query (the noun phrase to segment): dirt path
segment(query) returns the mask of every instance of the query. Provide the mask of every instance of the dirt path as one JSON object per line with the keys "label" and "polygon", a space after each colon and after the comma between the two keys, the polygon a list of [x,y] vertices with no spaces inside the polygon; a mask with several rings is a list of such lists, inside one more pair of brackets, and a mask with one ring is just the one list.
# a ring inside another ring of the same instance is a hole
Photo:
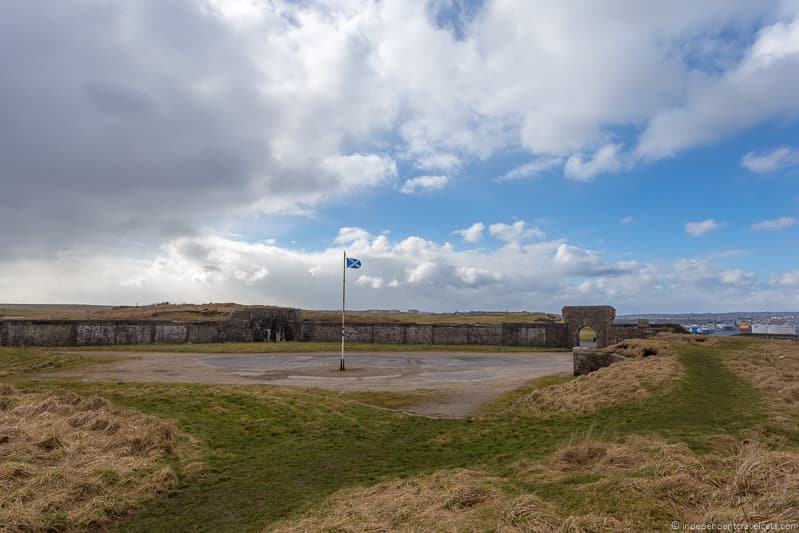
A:
{"label": "dirt path", "polygon": [[347,371],[339,372],[339,353],[215,354],[199,353],[129,352],[94,352],[73,352],[110,359],[110,363],[84,368],[47,373],[42,376],[55,378],[68,377],[88,381],[113,381],[228,384],[270,384],[342,391],[377,391],[404,392],[420,390],[444,391],[431,402],[406,409],[417,414],[453,418],[469,416],[481,406],[507,391],[518,387],[535,377],[554,374],[570,374],[572,370],[571,354],[560,352],[510,353],[419,352],[369,353],[347,354]]}

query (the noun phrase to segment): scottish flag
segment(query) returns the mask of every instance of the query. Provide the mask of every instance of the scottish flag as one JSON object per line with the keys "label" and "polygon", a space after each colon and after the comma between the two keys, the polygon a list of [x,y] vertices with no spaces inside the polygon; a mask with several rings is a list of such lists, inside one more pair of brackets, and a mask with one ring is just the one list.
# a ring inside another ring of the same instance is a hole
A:
{"label": "scottish flag", "polygon": [[346,257],[346,267],[348,268],[357,269],[361,268],[362,265],[360,260],[358,259]]}

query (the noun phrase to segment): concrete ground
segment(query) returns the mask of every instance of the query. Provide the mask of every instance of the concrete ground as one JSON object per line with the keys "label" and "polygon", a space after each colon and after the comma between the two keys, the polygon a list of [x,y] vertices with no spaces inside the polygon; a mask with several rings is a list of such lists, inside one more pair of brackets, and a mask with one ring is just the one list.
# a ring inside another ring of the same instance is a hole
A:
{"label": "concrete ground", "polygon": [[537,377],[555,374],[572,374],[572,355],[565,352],[503,353],[426,352],[354,353],[346,355],[346,372],[339,372],[339,353],[222,354],[145,352],[103,352],[91,351],[84,354],[110,359],[110,363],[84,368],[47,373],[46,377],[68,377],[88,381],[113,381],[228,384],[269,384],[344,391],[386,391],[390,392],[437,391],[428,402],[405,409],[416,414],[452,418],[467,417],[483,405],[505,392],[516,388]]}

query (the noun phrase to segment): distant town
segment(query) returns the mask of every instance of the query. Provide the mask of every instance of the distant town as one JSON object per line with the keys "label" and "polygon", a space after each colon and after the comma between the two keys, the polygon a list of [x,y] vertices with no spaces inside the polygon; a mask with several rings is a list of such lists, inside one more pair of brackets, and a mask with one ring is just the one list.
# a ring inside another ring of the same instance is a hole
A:
{"label": "distant town", "polygon": [[[736,312],[706,313],[656,313],[617,315],[615,323],[635,323],[642,319],[654,324],[680,324],[690,333],[721,335],[747,334],[794,335],[799,333],[799,311],[740,311]],[[438,313],[412,309],[404,311],[397,309],[369,309],[349,312],[353,314],[388,315],[413,315],[448,318],[455,317],[471,317],[478,318],[494,317],[508,321],[523,321],[527,317],[537,320],[559,320],[559,315],[548,313],[520,311],[466,311],[447,313]]]}
{"label": "distant town", "polygon": [[799,331],[799,312],[795,311],[777,312],[768,311],[762,312],[743,312],[663,314],[646,314],[624,315],[617,317],[616,322],[628,323],[640,320],[648,320],[653,323],[679,323],[689,331],[695,333],[720,335],[741,333],[746,334],[793,335]]}

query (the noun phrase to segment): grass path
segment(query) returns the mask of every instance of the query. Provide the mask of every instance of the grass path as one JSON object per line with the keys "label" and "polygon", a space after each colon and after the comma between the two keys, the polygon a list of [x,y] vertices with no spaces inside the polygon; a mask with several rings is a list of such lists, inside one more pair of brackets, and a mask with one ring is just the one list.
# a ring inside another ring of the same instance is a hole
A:
{"label": "grass path", "polygon": [[[713,349],[700,345],[683,348],[679,356],[687,371],[681,385],[667,395],[602,409],[592,415],[541,419],[488,409],[487,416],[472,420],[435,420],[387,412],[359,403],[370,400],[365,392],[356,403],[330,392],[280,389],[262,386],[231,386],[127,384],[36,383],[31,386],[100,394],[118,403],[176,421],[182,430],[196,437],[208,451],[205,471],[182,476],[182,488],[114,524],[118,530],[262,530],[271,522],[304,511],[338,489],[357,484],[367,485],[390,477],[414,475],[448,467],[483,468],[503,475],[518,461],[541,458],[561,444],[588,436],[616,439],[631,434],[655,434],[686,442],[697,451],[710,449],[717,434],[737,436],[766,422],[758,392],[723,366],[720,356],[743,345],[732,339]],[[569,487],[538,487],[547,497],[569,499]]]}

